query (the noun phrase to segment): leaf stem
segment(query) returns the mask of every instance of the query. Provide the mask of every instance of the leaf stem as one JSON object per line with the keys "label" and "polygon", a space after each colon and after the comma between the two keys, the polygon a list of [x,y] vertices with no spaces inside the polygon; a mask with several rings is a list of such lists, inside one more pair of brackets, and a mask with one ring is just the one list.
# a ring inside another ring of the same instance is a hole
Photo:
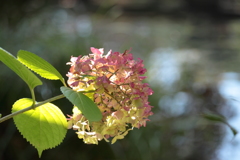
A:
{"label": "leaf stem", "polygon": [[36,102],[35,93],[34,94],[34,89],[29,86],[32,98],[33,102],[32,107],[34,107]]}
{"label": "leaf stem", "polygon": [[[47,103],[60,99],[66,97],[63,94],[56,96],[41,102],[37,103],[35,101],[34,91],[33,93],[31,89],[31,91],[32,97],[34,101],[33,104],[33,105],[18,111],[5,116],[1,118],[2,115],[0,113],[0,123],[1,123],[11,118],[12,118],[17,115],[27,111],[33,109],[42,105],[46,103]],[[88,91],[80,91],[78,92],[85,93],[91,93],[96,91],[94,90],[90,90]]]}
{"label": "leaf stem", "polygon": [[65,82],[64,78],[60,79],[60,80],[63,84],[66,88],[67,86]]}
{"label": "leaf stem", "polygon": [[66,97],[62,94],[57,96],[56,96],[46,100],[38,103],[29,107],[23,109],[18,111],[5,116],[1,118],[0,119],[0,123],[1,123],[11,118],[12,118],[17,115],[27,111],[33,109],[42,105],[46,103],[47,103],[60,99]]}

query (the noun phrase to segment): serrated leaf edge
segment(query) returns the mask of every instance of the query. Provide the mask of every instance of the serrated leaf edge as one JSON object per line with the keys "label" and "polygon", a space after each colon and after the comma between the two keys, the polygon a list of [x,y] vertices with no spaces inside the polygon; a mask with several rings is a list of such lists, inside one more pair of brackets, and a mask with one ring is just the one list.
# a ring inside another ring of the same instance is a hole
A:
{"label": "serrated leaf edge", "polygon": [[[16,72],[14,71],[14,67],[11,67],[6,64],[0,59],[0,61],[1,61],[10,69],[16,74],[29,86],[30,90],[35,88],[37,86],[42,85],[42,81],[34,74],[29,70],[28,69],[29,68],[25,68],[28,70],[25,71],[27,71],[34,77],[35,81],[34,83],[33,81],[31,82],[27,80],[31,77],[28,76],[28,77],[23,76],[22,72],[22,70],[20,75],[20,72]],[[21,63],[21,62],[17,60],[17,58],[7,51],[0,47],[0,51],[2,51],[9,55],[12,58],[17,61],[17,63],[21,64],[23,66],[21,67],[25,67],[26,66]],[[5,57],[4,59],[6,59]],[[8,57],[7,59],[9,59]],[[39,82],[36,82],[37,81]]]}
{"label": "serrated leaf edge", "polygon": [[[18,56],[17,58],[19,61],[20,62],[29,69],[31,70],[40,76],[46,79],[53,80],[61,80],[63,79],[62,75],[58,72],[54,66],[53,66],[48,62],[42,58],[38,56],[36,54],[35,57],[36,55],[39,59],[40,58],[50,65],[51,66],[56,70],[56,73],[57,71],[59,75],[54,74],[47,70],[46,71],[51,74],[55,76],[57,78],[52,78],[46,77],[43,75],[34,70],[30,67],[26,63],[24,59],[23,60]],[[22,51],[31,53],[31,52],[23,50],[19,50],[18,52]],[[41,68],[40,68],[42,70],[46,70]],[[30,64],[30,66],[34,66],[32,65]]]}
{"label": "serrated leaf edge", "polygon": [[[54,146],[44,149],[40,149],[35,146],[37,145],[35,145],[28,140],[29,139],[25,137],[27,136],[24,136],[20,130],[19,129],[19,128],[16,123],[15,119],[13,118],[14,123],[17,128],[19,132],[27,142],[28,142],[34,147],[37,149],[39,157],[40,158],[43,151],[48,149],[52,149],[60,145],[63,141],[66,136],[66,134],[59,143]],[[27,99],[31,100],[33,99],[25,98],[21,98],[23,99]],[[67,125],[66,127],[66,133],[67,131]],[[50,103],[48,104],[55,105],[51,103]],[[13,104],[14,105],[17,101]],[[21,100],[20,98],[19,100]],[[40,105],[39,107],[41,107]]]}

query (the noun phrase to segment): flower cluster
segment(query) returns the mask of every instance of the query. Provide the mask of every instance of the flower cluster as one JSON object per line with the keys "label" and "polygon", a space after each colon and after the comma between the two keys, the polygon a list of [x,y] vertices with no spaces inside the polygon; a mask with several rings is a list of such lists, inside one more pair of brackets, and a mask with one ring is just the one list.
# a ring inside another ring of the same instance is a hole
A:
{"label": "flower cluster", "polygon": [[149,105],[148,98],[153,92],[147,83],[141,82],[147,77],[141,76],[147,71],[145,70],[142,59],[134,60],[132,55],[126,51],[123,53],[109,51],[105,56],[103,49],[97,49],[92,47],[91,49],[92,53],[87,56],[71,57],[71,62],[66,64],[72,65],[67,75],[68,77],[68,84],[74,91],[85,91],[94,90],[94,93],[84,93],[97,104],[103,116],[102,120],[98,122],[89,122],[77,107],[74,107],[73,114],[69,119],[69,128],[76,130],[79,138],[83,139],[85,143],[92,144],[98,144],[98,141],[104,139],[108,142],[111,137],[113,143],[115,143],[117,139],[123,139],[125,135],[127,135],[128,131],[134,128],[139,128],[142,126],[146,126],[146,121],[149,121],[148,116],[153,114],[151,111],[152,106]]}

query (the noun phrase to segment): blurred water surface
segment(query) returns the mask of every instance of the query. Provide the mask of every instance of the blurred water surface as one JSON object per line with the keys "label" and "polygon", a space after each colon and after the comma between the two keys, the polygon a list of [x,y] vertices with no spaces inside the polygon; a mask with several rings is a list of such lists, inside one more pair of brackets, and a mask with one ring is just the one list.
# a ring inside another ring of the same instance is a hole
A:
{"label": "blurred water surface", "polygon": [[[240,140],[239,134],[234,138],[229,128],[224,124],[210,122],[202,118],[201,114],[210,112],[223,115],[228,119],[229,123],[239,131],[240,115],[240,77],[239,73],[240,53],[240,19],[228,20],[219,20],[203,17],[196,17],[189,15],[179,18],[162,15],[155,16],[123,14],[117,6],[104,14],[81,12],[59,6],[52,6],[41,9],[37,14],[25,16],[16,26],[10,26],[7,20],[0,23],[0,46],[15,55],[21,49],[30,51],[42,57],[52,63],[64,76],[70,67],[66,65],[71,56],[90,53],[89,47],[104,48],[106,53],[110,50],[123,52],[129,48],[135,57],[143,59],[148,72],[146,81],[153,88],[154,93],[150,98],[150,102],[153,107],[154,114],[145,128],[132,130],[127,137],[113,145],[103,142],[96,146],[83,144],[71,130],[61,146],[54,149],[43,152],[43,159],[95,159],[140,159],[145,160],[149,159],[156,160],[162,159],[195,160],[224,160],[228,159],[239,160]],[[14,127],[12,120],[4,122],[0,137],[0,156],[4,159],[31,159],[37,156],[37,152],[25,141]],[[17,99],[30,96],[25,84],[1,63],[0,82],[1,87],[0,112],[4,115],[10,113],[10,107]],[[36,88],[36,94],[39,101],[60,94],[59,88],[61,84],[57,82],[50,82],[46,80],[42,86]],[[71,114],[71,104],[63,100],[56,102],[66,114]]]}

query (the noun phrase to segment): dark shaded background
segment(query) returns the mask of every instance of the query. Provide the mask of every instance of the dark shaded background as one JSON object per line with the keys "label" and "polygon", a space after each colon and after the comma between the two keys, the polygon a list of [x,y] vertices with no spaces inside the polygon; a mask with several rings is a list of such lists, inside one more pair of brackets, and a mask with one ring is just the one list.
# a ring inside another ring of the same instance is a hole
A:
{"label": "dark shaded background", "polygon": [[[70,60],[70,56],[76,56],[89,53],[91,47],[110,49],[122,52],[131,47],[134,55],[143,59],[148,70],[147,79],[154,91],[150,99],[155,114],[150,117],[151,121],[147,123],[147,127],[131,131],[127,137],[113,145],[101,141],[99,145],[87,145],[78,139],[74,131],[69,130],[67,136],[61,145],[50,150],[44,151],[41,159],[76,160],[181,160],[223,160],[236,158],[237,156],[223,153],[231,151],[221,149],[224,145],[234,144],[236,148],[240,142],[236,140],[225,140],[230,131],[225,125],[207,121],[200,117],[202,113],[211,112],[223,115],[229,119],[238,116],[236,107],[239,103],[237,97],[230,97],[223,89],[231,80],[239,84],[240,40],[240,3],[236,0],[130,0],[123,0],[119,1],[109,0],[54,0],[50,1],[42,0],[9,0],[0,2],[0,46],[15,55],[21,49],[33,52],[47,60],[52,64],[64,75],[68,72],[69,66],[64,65]],[[24,139],[16,129],[11,119],[0,124],[0,160],[27,160],[38,159],[37,151]],[[24,97],[31,97],[26,84],[9,69],[0,62],[0,114],[5,115],[10,114],[12,104],[17,100]],[[44,80],[44,85],[36,88],[37,101],[41,101],[60,94],[61,82]],[[71,114],[72,105],[65,99],[54,102],[67,114]],[[231,88],[227,88],[230,93],[234,92],[238,93],[240,87],[236,85]],[[232,103],[233,99],[237,103]]]}

